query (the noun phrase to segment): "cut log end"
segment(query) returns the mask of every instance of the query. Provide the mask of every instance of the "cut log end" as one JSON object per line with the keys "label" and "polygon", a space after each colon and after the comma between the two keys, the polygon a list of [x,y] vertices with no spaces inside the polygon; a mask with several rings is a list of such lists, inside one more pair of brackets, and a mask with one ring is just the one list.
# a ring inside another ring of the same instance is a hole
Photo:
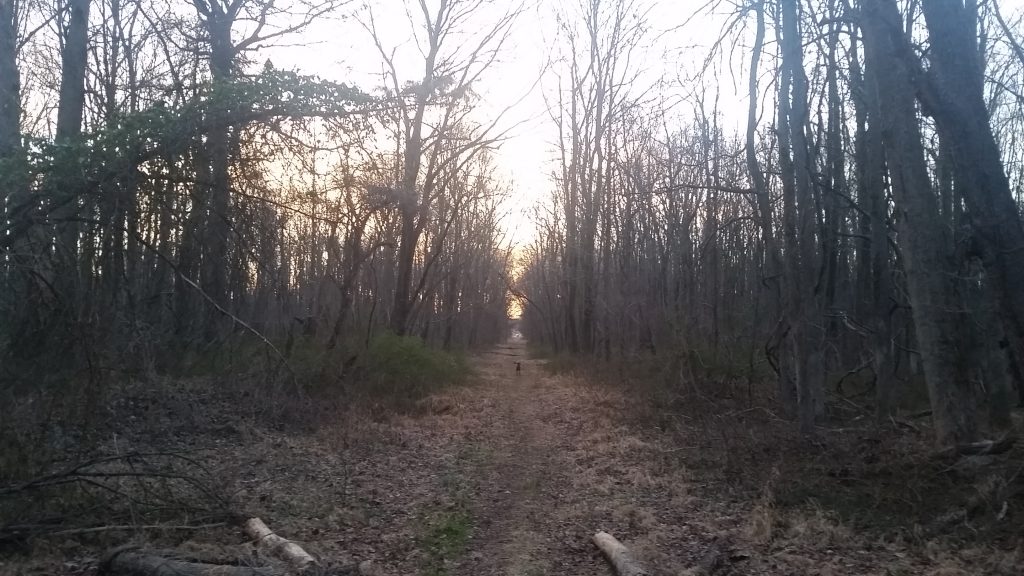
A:
{"label": "cut log end", "polygon": [[615,569],[618,576],[654,576],[651,572],[647,571],[630,553],[629,549],[607,532],[599,531],[592,538],[593,542],[602,552]]}
{"label": "cut log end", "polygon": [[244,530],[247,535],[254,540],[257,547],[263,554],[278,558],[288,563],[291,567],[300,572],[317,565],[317,561],[299,545],[276,534],[259,518],[251,518],[244,523]]}

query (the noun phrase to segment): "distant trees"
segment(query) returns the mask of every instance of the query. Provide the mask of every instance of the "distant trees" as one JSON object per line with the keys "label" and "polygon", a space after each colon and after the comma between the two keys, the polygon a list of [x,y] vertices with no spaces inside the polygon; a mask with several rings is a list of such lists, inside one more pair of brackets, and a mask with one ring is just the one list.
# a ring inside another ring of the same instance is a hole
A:
{"label": "distant trees", "polygon": [[[809,435],[825,413],[825,393],[857,373],[871,373],[877,414],[886,419],[912,388],[926,382],[939,446],[963,444],[1003,432],[1008,423],[1009,395],[1022,355],[1016,301],[1024,297],[1024,281],[1014,281],[1024,240],[1012,179],[1019,180],[1020,146],[1004,122],[1020,108],[1019,99],[1003,97],[1019,88],[1023,61],[1004,66],[1016,49],[1015,30],[991,4],[937,0],[902,5],[894,0],[838,1],[752,0],[739,6],[733,18],[749,20],[748,115],[745,133],[737,138],[720,129],[718,107],[695,90],[693,116],[682,124],[655,104],[618,98],[618,105],[597,106],[630,83],[560,83],[554,117],[562,135],[562,167],[553,206],[540,214],[540,235],[529,251],[517,289],[527,300],[523,323],[528,337],[552,348],[626,359],[642,354],[660,356],[683,391],[710,385],[694,375],[698,367],[767,364],[777,375],[777,396]],[[643,14],[643,7],[627,0],[595,0],[582,3],[580,12],[562,15],[564,30],[588,26],[596,13],[600,23],[581,47],[573,34],[561,35],[569,54],[592,54],[591,61],[567,59],[565,76],[589,78],[616,60],[599,46],[628,50],[615,14]],[[631,61],[623,60],[620,79],[638,73]],[[985,72],[994,61],[1005,63],[997,76]],[[565,318],[564,329],[551,318]]]}

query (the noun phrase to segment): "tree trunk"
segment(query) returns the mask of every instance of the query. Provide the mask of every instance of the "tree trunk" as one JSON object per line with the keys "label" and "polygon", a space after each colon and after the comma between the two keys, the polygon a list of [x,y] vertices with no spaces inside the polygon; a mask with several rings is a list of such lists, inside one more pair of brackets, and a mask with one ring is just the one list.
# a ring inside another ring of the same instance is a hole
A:
{"label": "tree trunk", "polygon": [[[208,136],[206,146],[208,153],[210,179],[208,184],[205,226],[203,240],[203,251],[201,283],[204,292],[215,302],[226,309],[231,310],[228,288],[230,219],[231,198],[229,169],[230,165],[230,137],[228,124],[217,121],[213,125]],[[210,60],[209,64],[215,91],[224,89],[232,80],[234,51],[231,39],[232,16],[224,12],[219,1],[212,1],[205,22],[210,39]],[[223,315],[211,307],[207,307],[204,324],[205,339],[212,340],[219,335]],[[213,116],[221,120],[227,116],[226,103],[222,92],[215,96]]]}
{"label": "tree trunk", "polygon": [[784,0],[780,3],[782,38],[780,42],[783,55],[783,80],[780,84],[779,142],[783,168],[783,177],[788,188],[787,257],[790,276],[789,303],[792,316],[791,331],[796,367],[798,414],[801,432],[808,435],[813,433],[815,420],[823,414],[824,405],[823,390],[824,379],[822,318],[819,309],[817,283],[818,259],[815,243],[816,211],[811,188],[808,144],[805,130],[808,120],[808,91],[802,56],[802,42],[799,30],[797,0]]}
{"label": "tree trunk", "polygon": [[[85,97],[85,79],[88,56],[88,35],[89,13],[91,0],[69,0],[69,17],[64,44],[61,54],[61,82],[59,91],[55,138],[56,143],[70,145],[81,136]],[[57,272],[57,284],[66,300],[77,298],[75,293],[80,286],[78,264],[79,225],[75,220],[79,215],[81,200],[78,186],[63,190],[54,190],[55,196],[61,207],[54,215],[58,225],[58,261],[61,267]]]}
{"label": "tree trunk", "polygon": [[14,158],[15,152],[20,146],[20,76],[17,64],[17,32],[15,18],[15,0],[0,0],[0,162]]}
{"label": "tree trunk", "polygon": [[970,223],[979,244],[983,264],[1004,312],[1002,316],[1007,325],[1015,356],[1020,358],[1024,352],[1024,228],[1002,163],[1000,150],[992,131],[984,98],[983,70],[978,48],[976,9],[958,0],[924,0],[922,6],[929,34],[929,70],[926,89],[921,91],[922,103],[934,119],[941,135],[949,145],[956,190],[964,197]]}
{"label": "tree trunk", "polygon": [[245,533],[255,541],[257,547],[263,554],[278,558],[285,561],[295,570],[301,572],[312,566],[316,565],[317,561],[301,547],[293,542],[281,537],[270,530],[260,518],[250,518],[244,525]]}
{"label": "tree trunk", "polygon": [[965,311],[957,295],[955,257],[948,229],[942,225],[938,199],[932,188],[925,161],[911,78],[912,71],[899,53],[903,40],[899,13],[894,0],[865,0],[863,5],[866,72],[871,76],[878,91],[879,107],[876,122],[882,131],[890,179],[895,199],[908,288],[917,336],[935,422],[936,440],[940,446],[976,441],[977,426],[969,383],[970,377],[962,333]]}
{"label": "tree trunk", "polygon": [[879,118],[881,114],[878,87],[873,75],[864,75],[861,70],[856,40],[854,41],[851,59],[851,69],[853,78],[856,110],[856,158],[859,191],[858,201],[864,212],[866,244],[860,249],[859,275],[864,276],[858,284],[864,305],[858,307],[871,330],[868,343],[875,380],[876,416],[879,422],[888,421],[895,384],[892,333],[892,281],[889,252],[889,203],[886,197],[884,152],[881,128],[876,125],[868,126],[868,118]]}
{"label": "tree trunk", "polygon": [[[751,59],[748,92],[749,104],[746,130],[745,153],[747,167],[753,186],[758,214],[758,219],[764,251],[763,278],[762,283],[768,290],[774,310],[775,323],[780,327],[769,337],[777,343],[775,348],[785,347],[786,338],[780,336],[788,330],[788,321],[783,293],[783,271],[782,258],[774,231],[772,205],[767,182],[757,157],[756,132],[758,109],[758,72],[765,34],[764,0],[755,3],[756,19],[755,42]],[[794,412],[796,405],[796,394],[793,377],[790,371],[791,363],[785,359],[787,352],[775,353],[773,357],[778,373],[778,389],[781,402],[788,412]]]}
{"label": "tree trunk", "polygon": [[59,93],[56,127],[56,140],[61,143],[76,138],[81,134],[85,96],[85,74],[87,65],[88,31],[89,12],[91,0],[69,0],[70,13],[64,45],[61,55],[62,63],[62,75]]}
{"label": "tree trunk", "polygon": [[422,230],[419,220],[429,208],[429,193],[425,190],[418,194],[418,182],[423,152],[423,126],[427,104],[434,89],[436,60],[439,51],[442,34],[442,16],[447,12],[448,0],[442,0],[438,9],[436,21],[427,21],[429,48],[424,65],[424,75],[420,85],[416,87],[415,107],[412,118],[407,119],[406,138],[403,157],[403,167],[399,193],[399,205],[401,217],[401,234],[399,239],[396,284],[389,328],[396,334],[405,335],[409,328],[408,324],[414,304],[411,300],[415,256]]}

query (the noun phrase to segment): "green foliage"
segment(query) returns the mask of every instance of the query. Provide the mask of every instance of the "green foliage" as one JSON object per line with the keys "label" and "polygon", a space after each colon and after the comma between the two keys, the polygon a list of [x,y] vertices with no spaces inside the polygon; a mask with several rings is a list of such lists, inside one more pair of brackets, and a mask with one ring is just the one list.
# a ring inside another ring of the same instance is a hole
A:
{"label": "green foliage", "polygon": [[470,370],[463,356],[430,348],[419,338],[411,336],[400,336],[390,333],[384,333],[374,337],[361,358],[354,385],[373,396],[412,400],[422,397],[444,387],[464,382]]}
{"label": "green foliage", "polygon": [[313,118],[336,118],[363,115],[374,100],[357,88],[291,72],[269,69],[256,76],[229,83],[209,84],[201,88],[194,97],[175,106],[160,103],[144,110],[112,120],[100,130],[70,142],[55,143],[42,139],[31,139],[18,171],[14,166],[0,165],[0,183],[6,183],[5,174],[30,174],[35,181],[44,183],[50,195],[60,196],[99,193],[101,185],[130,176],[147,162],[181,156],[198,144],[203,136],[217,128]]}
{"label": "green foliage", "polygon": [[458,506],[453,509],[438,514],[430,520],[425,534],[420,541],[420,546],[427,556],[424,568],[424,574],[431,576],[444,576],[448,574],[447,564],[451,561],[456,559],[464,553],[468,542],[472,526],[472,520],[470,515],[462,506]]}
{"label": "green foliage", "polygon": [[464,356],[429,347],[417,337],[383,333],[373,337],[366,348],[352,341],[343,342],[333,350],[327,350],[323,342],[315,337],[302,335],[274,340],[274,344],[287,360],[287,365],[262,341],[244,333],[201,349],[183,350],[174,355],[176,363],[167,365],[163,368],[172,374],[191,377],[222,377],[243,374],[272,374],[297,384],[299,388],[314,397],[353,400],[363,399],[397,408],[403,408],[426,396],[443,388],[463,383],[471,373]]}

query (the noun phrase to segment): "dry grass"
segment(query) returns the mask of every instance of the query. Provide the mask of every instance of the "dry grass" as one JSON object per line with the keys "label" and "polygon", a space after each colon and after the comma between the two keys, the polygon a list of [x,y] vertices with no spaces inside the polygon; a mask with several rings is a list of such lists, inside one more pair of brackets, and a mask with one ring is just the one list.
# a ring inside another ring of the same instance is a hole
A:
{"label": "dry grass", "polygon": [[[631,442],[631,448],[647,454],[629,476],[667,496],[673,486],[680,487],[670,499],[680,521],[717,536],[749,558],[726,567],[730,573],[883,574],[913,574],[939,571],[994,574],[1024,573],[1020,550],[1024,544],[1024,482],[1019,472],[1024,465],[1024,449],[1000,456],[958,460],[932,457],[928,423],[917,421],[914,427],[875,427],[869,418],[841,410],[843,417],[820,429],[817,443],[803,442],[796,434],[796,424],[781,417],[770,397],[747,397],[744,381],[716,381],[678,391],[663,381],[587,378],[577,372],[580,382],[599,391],[594,396],[604,405],[621,407],[612,420],[614,426],[638,431],[643,445]],[[612,441],[596,452],[623,456]],[[597,479],[592,481],[603,490],[614,490],[618,485]],[[604,375],[615,371],[602,367]]]}
{"label": "dry grass", "polygon": [[[476,574],[557,574],[579,576],[602,573],[608,569],[588,538],[602,528],[625,542],[660,574],[686,574],[700,564],[710,550],[722,551],[717,576],[737,574],[1021,574],[1019,477],[1013,477],[1013,453],[1002,460],[968,465],[921,456],[920,439],[906,433],[822,430],[825,445],[801,445],[772,410],[750,409],[733,399],[659,397],[660,405],[649,405],[647,394],[569,374],[547,375],[536,361],[523,361],[524,373],[517,377],[508,351],[474,360],[478,381],[434,393],[400,414],[359,404],[322,406],[317,427],[279,429],[246,415],[230,390],[211,397],[200,383],[177,385],[175,398],[134,394],[132,403],[117,407],[118,439],[137,447],[161,441],[204,448],[203,457],[217,470],[239,508],[262,517],[277,531],[327,558],[373,561],[390,575],[413,575],[430,566],[453,576]],[[35,558],[0,556],[0,574],[88,574],[95,551],[113,541],[39,540]],[[237,535],[227,528],[189,535],[141,533],[132,537],[168,546],[237,543]],[[972,500],[971,512],[937,535],[928,530],[931,521],[950,510],[963,509]],[[459,546],[431,545],[440,533],[459,535]],[[458,530],[434,530],[447,526],[458,510]]]}

